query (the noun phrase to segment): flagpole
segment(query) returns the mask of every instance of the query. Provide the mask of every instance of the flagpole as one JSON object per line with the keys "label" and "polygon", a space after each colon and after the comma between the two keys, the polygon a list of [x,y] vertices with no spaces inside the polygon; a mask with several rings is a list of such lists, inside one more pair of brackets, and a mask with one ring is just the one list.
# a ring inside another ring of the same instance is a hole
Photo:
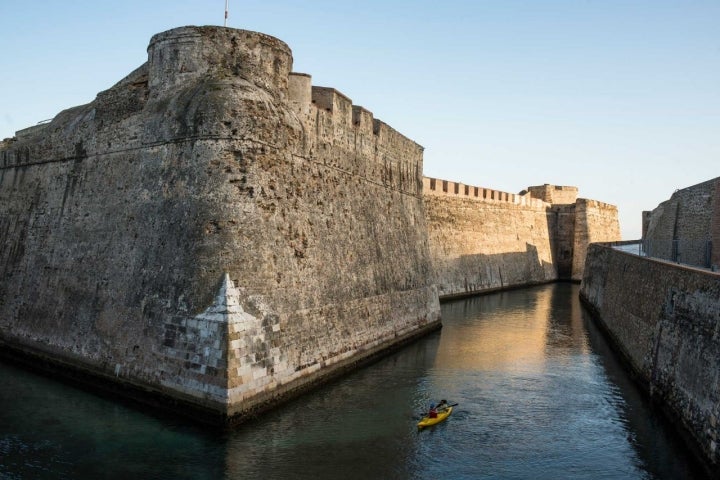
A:
{"label": "flagpole", "polygon": [[229,0],[226,0],[225,4],[224,23],[224,27],[227,27],[228,12],[228,8]]}

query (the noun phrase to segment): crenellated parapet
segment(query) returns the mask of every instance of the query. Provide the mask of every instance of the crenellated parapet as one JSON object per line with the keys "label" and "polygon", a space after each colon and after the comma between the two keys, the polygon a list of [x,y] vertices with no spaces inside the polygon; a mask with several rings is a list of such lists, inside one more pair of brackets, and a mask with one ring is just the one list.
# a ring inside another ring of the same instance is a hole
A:
{"label": "crenellated parapet", "polygon": [[538,199],[526,194],[514,194],[497,190],[474,186],[467,185],[462,183],[428,177],[423,177],[423,191],[425,195],[443,196],[465,198],[479,201],[490,202],[503,202],[521,206],[526,206],[541,209],[549,206],[548,202]]}
{"label": "crenellated parapet", "polygon": [[[324,164],[353,175],[359,175],[405,193],[420,197],[422,185],[422,163],[423,147],[401,134],[385,123],[373,117],[373,113],[361,106],[353,105],[352,100],[335,88],[312,86],[310,75],[292,72],[289,77],[289,100],[303,127],[305,142],[302,149],[302,155],[316,158]],[[338,150],[344,154],[338,155]]]}
{"label": "crenellated parapet", "polygon": [[257,32],[207,26],[209,27],[183,27],[156,34],[151,38],[148,48],[148,86],[151,91],[151,97],[159,98],[195,82],[212,82],[219,86],[225,81],[238,81],[259,88],[268,95],[281,100],[286,99],[288,88],[288,79],[292,66],[292,53],[287,44],[274,37]]}
{"label": "crenellated parapet", "polygon": [[425,177],[423,181],[423,192],[429,227],[430,247],[440,295],[444,297],[473,294],[494,289],[565,279],[579,280],[582,274],[587,247],[590,242],[620,240],[617,207],[599,201],[577,198],[578,187],[545,184],[514,194],[440,179]]}

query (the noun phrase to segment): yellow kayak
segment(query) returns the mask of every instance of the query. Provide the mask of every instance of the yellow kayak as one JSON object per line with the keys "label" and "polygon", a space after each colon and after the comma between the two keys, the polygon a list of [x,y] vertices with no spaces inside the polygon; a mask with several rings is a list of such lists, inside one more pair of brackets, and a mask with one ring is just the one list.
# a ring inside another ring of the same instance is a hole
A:
{"label": "yellow kayak", "polygon": [[445,420],[452,412],[453,408],[452,406],[440,411],[439,410],[436,418],[431,418],[427,416],[423,417],[421,421],[417,424],[419,429],[420,429],[437,424]]}

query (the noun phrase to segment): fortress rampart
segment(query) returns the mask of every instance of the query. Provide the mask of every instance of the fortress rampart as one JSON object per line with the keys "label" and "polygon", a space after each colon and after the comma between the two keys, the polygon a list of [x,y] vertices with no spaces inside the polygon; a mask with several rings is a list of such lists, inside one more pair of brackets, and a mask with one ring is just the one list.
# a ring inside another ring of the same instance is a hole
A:
{"label": "fortress rampart", "polygon": [[422,149],[333,89],[312,87],[309,75],[291,73],[292,55],[286,44],[263,34],[218,27],[181,27],[152,37],[147,62],[89,104],[62,111],[48,124],[26,129],[0,147],[0,342],[7,347],[162,397],[215,418],[238,419],[375,354],[439,326],[438,297],[432,278],[422,199]]}
{"label": "fortress rampart", "polygon": [[574,214],[575,218],[573,242],[572,280],[580,281],[583,277],[588,246],[593,243],[617,241],[621,239],[617,207],[597,200],[577,199]]}
{"label": "fortress rampart", "polygon": [[[546,185],[528,188],[519,195],[445,180],[425,177],[423,191],[428,224],[431,255],[439,293],[442,298],[467,295],[504,288],[548,282],[560,279],[580,281],[582,274],[588,242],[620,240],[620,234],[616,207],[592,200],[577,199],[577,187]],[[549,203],[543,199],[556,199],[558,204]]]}
{"label": "fortress rampart", "polygon": [[547,207],[547,202],[530,195],[513,194],[506,192],[474,186],[466,185],[466,184],[433,178],[428,177],[424,177],[423,182],[423,191],[425,195],[454,197],[461,198],[468,198],[490,202],[494,201],[511,203],[517,205],[538,208],[543,208]]}
{"label": "fortress rampart", "polygon": [[573,186],[561,186],[545,184],[540,186],[532,186],[527,188],[532,197],[540,199],[547,203],[560,205],[565,204],[573,204],[576,202],[578,193],[578,188]]}
{"label": "fortress rampart", "polygon": [[61,111],[51,122],[25,129],[0,144],[0,351],[20,353],[119,387],[123,394],[139,393],[216,420],[235,421],[440,326],[439,298],[577,277],[588,241],[619,240],[616,209],[606,204],[577,198],[577,188],[544,185],[516,194],[423,177],[423,149],[333,88],[313,86],[310,75],[292,72],[292,52],[282,41],[260,33],[217,27],[182,27],[155,35],[148,46],[148,61],[88,104]]}

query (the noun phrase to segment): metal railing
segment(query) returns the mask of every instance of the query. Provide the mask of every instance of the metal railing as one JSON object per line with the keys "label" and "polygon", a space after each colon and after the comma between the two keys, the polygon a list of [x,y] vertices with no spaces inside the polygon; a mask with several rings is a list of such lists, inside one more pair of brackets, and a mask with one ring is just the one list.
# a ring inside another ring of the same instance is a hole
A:
{"label": "metal railing", "polygon": [[679,239],[669,240],[645,239],[641,244],[642,254],[651,257],[658,258],[678,263],[707,268],[712,268],[712,259],[713,245],[711,240],[695,240]]}
{"label": "metal railing", "polygon": [[618,242],[613,248],[632,254],[660,259],[691,266],[703,268],[708,268],[714,271],[717,269],[717,265],[713,266],[712,261],[713,244],[711,240],[693,240],[677,239],[673,240],[661,239],[646,239],[633,242]]}

